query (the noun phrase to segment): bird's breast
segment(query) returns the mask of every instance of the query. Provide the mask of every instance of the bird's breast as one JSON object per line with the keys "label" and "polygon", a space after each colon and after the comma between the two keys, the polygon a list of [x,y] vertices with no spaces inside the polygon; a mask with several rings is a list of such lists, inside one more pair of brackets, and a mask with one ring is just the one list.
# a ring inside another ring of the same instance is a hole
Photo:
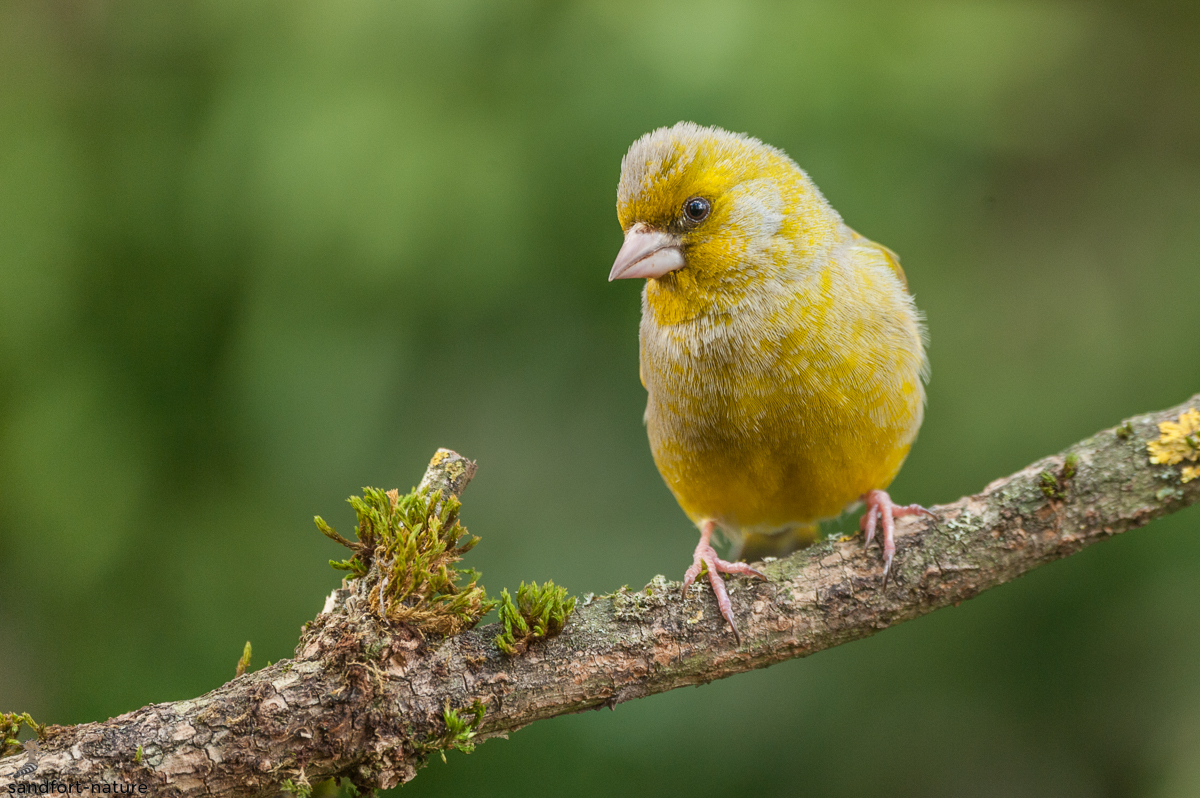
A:
{"label": "bird's breast", "polygon": [[716,518],[728,529],[766,529],[833,516],[868,490],[885,486],[895,475],[919,426],[924,397],[920,376],[924,361],[918,318],[907,293],[885,274],[868,274],[865,280],[841,273],[834,264],[801,280],[765,286],[730,311],[671,324],[644,306],[641,330],[641,370],[648,393],[646,421],[654,458],[665,480],[692,519]]}

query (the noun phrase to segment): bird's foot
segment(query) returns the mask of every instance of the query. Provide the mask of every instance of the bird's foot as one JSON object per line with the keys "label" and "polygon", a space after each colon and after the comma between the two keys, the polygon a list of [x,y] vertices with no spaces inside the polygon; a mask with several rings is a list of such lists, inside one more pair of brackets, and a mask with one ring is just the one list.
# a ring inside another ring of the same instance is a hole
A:
{"label": "bird's foot", "polygon": [[693,564],[685,573],[683,584],[683,593],[684,597],[703,568],[707,569],[708,578],[715,594],[720,611],[729,624],[739,645],[741,640],[735,621],[731,604],[722,573],[751,576],[766,580],[766,576],[746,563],[725,561],[719,558],[710,543],[711,535],[716,523],[709,521],[701,523],[701,538],[694,552]]}
{"label": "bird's foot", "polygon": [[882,526],[882,545],[884,557],[883,585],[886,586],[895,551],[894,526],[894,519],[902,516],[922,514],[933,517],[933,512],[919,505],[915,504],[901,506],[894,504],[887,492],[882,490],[873,490],[863,495],[862,499],[866,505],[866,510],[860,520],[860,528],[865,534],[865,547],[871,544],[878,526]]}

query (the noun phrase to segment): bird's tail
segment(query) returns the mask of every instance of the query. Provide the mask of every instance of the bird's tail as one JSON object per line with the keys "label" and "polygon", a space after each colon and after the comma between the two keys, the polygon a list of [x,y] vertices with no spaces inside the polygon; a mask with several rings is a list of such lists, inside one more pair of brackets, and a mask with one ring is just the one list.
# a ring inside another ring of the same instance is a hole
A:
{"label": "bird's tail", "polygon": [[17,779],[34,772],[37,770],[37,765],[32,762],[27,762],[16,771],[12,775],[13,779]]}
{"label": "bird's tail", "polygon": [[782,557],[816,542],[818,534],[818,524],[804,524],[787,528],[781,531],[768,534],[756,533],[748,533],[744,535],[739,552],[735,558],[750,562],[760,560],[766,557]]}

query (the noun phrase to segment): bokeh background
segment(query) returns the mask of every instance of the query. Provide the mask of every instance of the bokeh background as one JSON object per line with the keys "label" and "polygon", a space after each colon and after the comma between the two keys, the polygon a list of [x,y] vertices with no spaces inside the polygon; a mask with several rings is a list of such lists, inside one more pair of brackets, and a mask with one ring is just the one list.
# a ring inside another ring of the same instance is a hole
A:
{"label": "bokeh background", "polygon": [[[637,356],[638,284],[605,282],[621,237],[613,209],[621,155],[639,134],[684,118],[748,132],[789,151],[854,227],[898,251],[932,334],[928,415],[919,440],[892,493],[902,501],[947,502],[1131,414],[1176,404],[1200,388],[1200,16],[1194,3],[770,2],[9,2],[0,6],[0,707],[61,724],[101,719],[150,703],[193,697],[227,681],[248,638],[258,665],[290,655],[301,627],[340,578],[325,562],[339,552],[313,528],[314,513],[350,528],[346,497],[364,485],[410,488],[436,446],[450,446],[480,461],[463,516],[483,542],[469,557],[491,591],[549,577],[580,594],[680,576],[696,537],[656,474],[644,436]],[[973,599],[861,642],[716,684],[539,724],[423,770],[404,795],[1200,796],[1200,508],[1191,509]]]}

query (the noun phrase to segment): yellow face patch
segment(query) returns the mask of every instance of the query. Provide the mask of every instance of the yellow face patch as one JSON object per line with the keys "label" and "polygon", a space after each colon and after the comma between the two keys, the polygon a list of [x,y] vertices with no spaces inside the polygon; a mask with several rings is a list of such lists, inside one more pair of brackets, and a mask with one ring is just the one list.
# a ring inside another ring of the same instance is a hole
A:
{"label": "yellow face patch", "polygon": [[[647,283],[646,304],[663,324],[678,324],[705,314],[723,313],[742,302],[755,279],[781,274],[781,262],[792,267],[829,241],[840,220],[805,175],[784,153],[747,137],[693,125],[683,124],[651,133],[632,146],[624,162],[618,197],[618,219],[626,231],[638,223],[678,237],[686,266]],[[703,198],[712,209],[702,221],[690,220],[684,208],[692,198]]]}

